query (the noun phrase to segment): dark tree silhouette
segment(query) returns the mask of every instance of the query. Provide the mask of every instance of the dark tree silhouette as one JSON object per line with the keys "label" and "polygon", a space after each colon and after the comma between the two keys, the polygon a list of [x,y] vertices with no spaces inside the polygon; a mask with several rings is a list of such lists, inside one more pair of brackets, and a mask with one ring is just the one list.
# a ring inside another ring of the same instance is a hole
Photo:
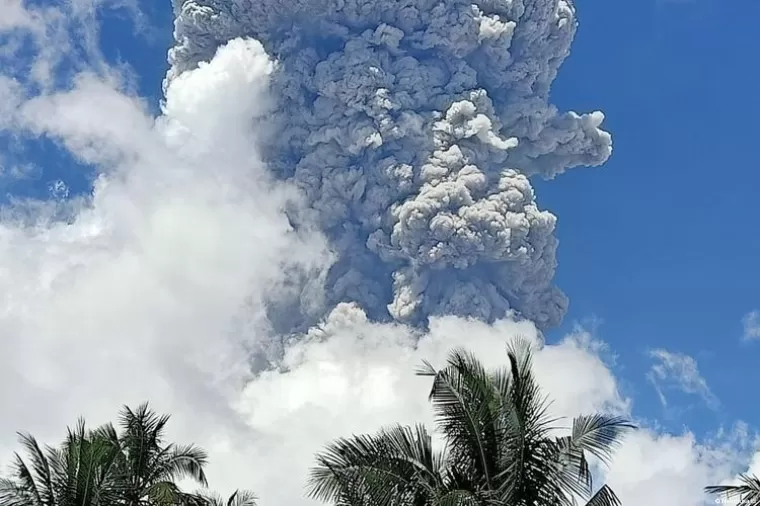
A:
{"label": "dark tree silhouette", "polygon": [[16,453],[10,477],[0,479],[0,506],[255,506],[255,496],[249,491],[236,491],[225,503],[217,496],[204,491],[193,493],[183,492],[177,484],[181,479],[189,479],[202,486],[208,486],[204,470],[207,463],[207,453],[195,445],[180,445],[165,442],[165,431],[169,416],[156,414],[145,403],[134,410],[125,406],[120,413],[118,421],[119,431],[110,423],[92,431],[87,429],[82,419],[74,429],[69,429],[67,439],[57,448],[47,446],[43,449],[32,435],[20,434],[20,441],[27,454],[27,460]]}

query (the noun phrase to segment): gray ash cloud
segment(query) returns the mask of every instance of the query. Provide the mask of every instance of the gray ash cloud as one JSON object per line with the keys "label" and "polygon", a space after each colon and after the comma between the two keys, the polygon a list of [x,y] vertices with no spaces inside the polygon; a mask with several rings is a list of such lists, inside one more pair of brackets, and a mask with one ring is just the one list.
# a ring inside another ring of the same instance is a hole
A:
{"label": "gray ash cloud", "polygon": [[561,112],[548,102],[550,86],[569,51],[577,26],[573,4],[565,0],[403,1],[379,0],[175,0],[175,45],[170,51],[168,81],[212,58],[216,50],[232,38],[256,38],[279,64],[271,84],[272,113],[259,127],[264,158],[277,178],[293,180],[306,196],[314,218],[331,242],[338,259],[327,276],[325,310],[342,301],[357,301],[374,320],[395,320],[423,326],[430,315],[452,314],[492,321],[509,313],[534,321],[540,329],[558,325],[567,308],[567,297],[552,283],[556,266],[555,216],[538,207],[529,176],[552,178],[573,167],[603,164],[611,153],[611,136],[600,128],[603,113]]}

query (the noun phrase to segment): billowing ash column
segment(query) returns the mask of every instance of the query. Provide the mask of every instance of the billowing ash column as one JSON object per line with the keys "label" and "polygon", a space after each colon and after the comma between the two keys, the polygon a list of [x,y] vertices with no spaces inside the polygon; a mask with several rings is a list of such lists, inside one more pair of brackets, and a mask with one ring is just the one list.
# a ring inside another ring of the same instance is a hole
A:
{"label": "billowing ash column", "polygon": [[375,319],[389,318],[422,325],[430,315],[451,314],[492,320],[512,311],[544,328],[558,324],[567,308],[567,297],[551,283],[556,265],[555,216],[538,208],[528,176],[551,178],[573,166],[602,164],[611,153],[611,136],[600,129],[603,113],[561,113],[548,102],[549,88],[569,50],[576,28],[573,5],[564,0],[175,0],[177,45],[170,51],[169,79],[211,58],[218,47],[234,37],[257,38],[280,64],[272,85],[275,106],[263,143],[267,161],[278,177],[292,179],[304,190],[320,224],[340,255],[328,279],[329,302],[356,300]]}

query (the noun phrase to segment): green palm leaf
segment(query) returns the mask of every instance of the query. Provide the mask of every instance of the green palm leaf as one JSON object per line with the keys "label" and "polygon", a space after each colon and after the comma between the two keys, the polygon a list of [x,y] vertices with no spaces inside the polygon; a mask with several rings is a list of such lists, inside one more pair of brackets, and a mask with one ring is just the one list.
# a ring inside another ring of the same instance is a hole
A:
{"label": "green palm leaf", "polygon": [[738,498],[737,506],[755,506],[760,505],[760,479],[756,476],[751,476],[743,473],[739,478],[742,483],[741,485],[710,486],[705,487],[705,491],[710,494],[718,494],[727,499],[733,499]]}
{"label": "green palm leaf", "polygon": [[605,463],[609,464],[614,450],[620,445],[623,435],[629,431],[635,429],[635,425],[621,417],[596,414],[596,415],[576,417],[573,422],[571,441],[573,447],[593,455]]}
{"label": "green palm leaf", "polygon": [[199,492],[195,495],[201,500],[197,504],[204,506],[257,506],[258,497],[253,492],[245,490],[236,490],[229,498],[225,500],[217,493]]}
{"label": "green palm leaf", "polygon": [[585,506],[621,506],[622,504],[614,492],[606,485],[605,485],[599,490],[587,501]]}
{"label": "green palm leaf", "polygon": [[408,500],[431,496],[437,487],[442,485],[441,467],[443,463],[442,457],[433,451],[431,438],[423,426],[410,427],[394,426],[382,430],[376,435],[353,436],[335,441],[317,456],[317,466],[311,470],[308,487],[308,496],[325,501],[346,502],[376,505],[404,504]]}

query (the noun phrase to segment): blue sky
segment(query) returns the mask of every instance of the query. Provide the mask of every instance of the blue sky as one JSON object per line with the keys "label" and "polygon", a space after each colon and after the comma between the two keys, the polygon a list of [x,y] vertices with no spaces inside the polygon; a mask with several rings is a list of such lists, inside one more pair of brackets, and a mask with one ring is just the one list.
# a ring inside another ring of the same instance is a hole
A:
{"label": "blue sky", "polygon": [[[635,399],[635,414],[676,433],[685,425],[704,437],[741,419],[755,427],[760,410],[744,400],[743,388],[760,380],[757,364],[760,343],[743,340],[743,316],[760,307],[760,277],[755,267],[760,256],[760,235],[755,232],[760,200],[754,197],[760,185],[760,152],[756,149],[760,103],[756,93],[760,70],[752,63],[760,52],[760,39],[755,34],[760,5],[756,0],[641,0],[633,10],[629,2],[577,0],[580,28],[571,52],[552,88],[552,101],[561,109],[587,112],[600,108],[607,116],[603,127],[613,135],[613,157],[601,168],[576,168],[550,182],[534,181],[540,206],[559,216],[559,265],[556,282],[570,297],[570,311],[561,327],[548,332],[548,342],[556,342],[580,322],[609,345],[622,392]],[[137,27],[125,15],[109,12],[102,17],[101,50],[110,63],[127,62],[134,71],[136,91],[157,115],[163,77],[167,69],[166,52],[172,41],[172,14],[169,2],[142,2],[144,15]],[[50,141],[23,142],[7,136],[0,138],[0,150],[8,159],[30,161],[40,167],[33,177],[17,181],[7,178],[0,180],[0,193],[9,196],[45,196],[52,181],[64,179],[74,193],[89,193],[91,171],[77,164],[71,156]],[[655,387],[646,380],[654,362],[649,352],[658,348],[695,358],[702,376],[719,403],[710,405],[702,396],[667,390],[668,408],[663,407]]]}
{"label": "blue sky", "polygon": [[[594,315],[604,320],[599,333],[619,353],[628,378],[640,377],[648,366],[644,348],[659,347],[691,354],[699,361],[701,372],[722,403],[719,412],[681,420],[697,426],[739,418],[751,422],[757,419],[757,408],[741,401],[740,386],[759,381],[756,345],[742,342],[742,316],[758,305],[760,238],[755,232],[760,203],[756,197],[760,152],[754,148],[758,131],[755,120],[760,110],[756,92],[760,69],[749,63],[760,50],[760,39],[753,35],[760,4],[751,0],[723,1],[700,0],[679,2],[638,2],[648,7],[631,16],[624,2],[579,2],[581,28],[570,56],[553,89],[556,102],[584,109],[599,103],[607,115],[606,124],[614,137],[614,155],[603,168],[580,170],[538,188],[543,203],[560,217],[558,282],[570,294],[571,308],[567,323]],[[583,78],[598,69],[592,82]]]}

